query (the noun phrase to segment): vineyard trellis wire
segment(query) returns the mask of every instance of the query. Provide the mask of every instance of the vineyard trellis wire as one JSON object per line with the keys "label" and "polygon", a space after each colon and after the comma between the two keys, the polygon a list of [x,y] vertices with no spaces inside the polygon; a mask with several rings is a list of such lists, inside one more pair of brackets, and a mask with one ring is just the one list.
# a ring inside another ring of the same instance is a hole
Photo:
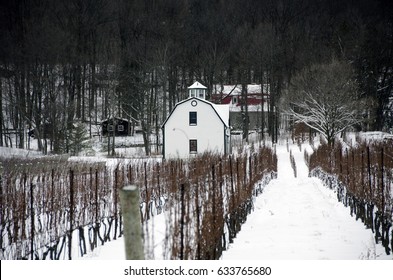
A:
{"label": "vineyard trellis wire", "polygon": [[73,244],[77,244],[78,255],[83,255],[108,241],[116,239],[122,235],[122,218],[119,200],[119,189],[128,184],[139,185],[141,196],[141,220],[145,225],[152,216],[166,211],[171,218],[166,222],[166,229],[170,234],[166,241],[166,259],[216,259],[233,239],[252,208],[252,197],[258,194],[266,183],[277,175],[277,159],[271,148],[261,147],[256,151],[246,152],[235,156],[225,157],[210,153],[188,160],[118,160],[116,164],[108,166],[105,162],[89,163],[47,159],[0,159],[1,170],[0,175],[1,218],[0,239],[1,246],[0,259],[71,259],[75,254]]}
{"label": "vineyard trellis wire", "polygon": [[360,220],[369,228],[374,232],[376,243],[381,242],[384,247],[387,254],[391,254],[393,247],[393,230],[391,230],[392,225],[393,205],[393,144],[386,142],[371,142],[367,143],[363,141],[354,147],[344,148],[342,144],[338,141],[333,148],[324,143],[316,149],[311,156],[305,152],[306,161],[308,162],[311,176],[319,177],[324,183],[328,187],[336,190],[338,199],[346,206],[350,207],[350,213]]}

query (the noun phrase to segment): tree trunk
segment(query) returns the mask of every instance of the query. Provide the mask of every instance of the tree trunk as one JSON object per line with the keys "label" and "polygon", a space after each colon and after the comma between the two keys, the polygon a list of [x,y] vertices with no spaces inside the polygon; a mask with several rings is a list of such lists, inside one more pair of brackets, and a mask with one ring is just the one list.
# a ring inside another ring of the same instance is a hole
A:
{"label": "tree trunk", "polygon": [[247,142],[245,143],[248,143],[249,139],[248,140],[249,128],[249,123],[248,104],[248,93],[247,84],[244,79],[244,77],[242,77],[243,79],[242,83],[241,98],[241,110],[242,118],[243,136],[243,140]]}
{"label": "tree trunk", "polygon": [[[0,146],[2,147],[4,145],[3,140],[3,110],[1,110],[0,113]],[[2,80],[0,77],[0,108],[3,108],[3,101],[2,103],[3,95],[2,84]]]}

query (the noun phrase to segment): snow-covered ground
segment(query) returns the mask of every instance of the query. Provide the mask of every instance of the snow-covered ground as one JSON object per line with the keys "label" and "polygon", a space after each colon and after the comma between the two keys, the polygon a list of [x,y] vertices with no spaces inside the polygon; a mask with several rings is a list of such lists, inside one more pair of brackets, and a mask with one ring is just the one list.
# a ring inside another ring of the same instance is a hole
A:
{"label": "snow-covered ground", "polygon": [[[345,259],[382,259],[393,260],[392,255],[388,256],[381,245],[375,243],[372,231],[366,228],[361,221],[357,221],[350,214],[350,210],[337,201],[336,194],[331,190],[323,186],[319,179],[308,177],[308,169],[304,161],[304,148],[310,155],[312,151],[309,145],[303,145],[301,152],[297,145],[288,145],[295,158],[297,167],[297,178],[295,178],[291,165],[286,144],[283,139],[276,147],[278,159],[278,178],[265,187],[264,193],[258,196],[254,202],[254,210],[249,216],[235,240],[223,254],[222,260],[247,259],[274,259],[278,260],[295,259],[307,260],[328,259],[340,260]],[[99,247],[83,257],[73,255],[73,259],[92,260],[125,260],[123,237]],[[165,235],[165,215],[159,215],[154,217],[150,232],[154,229],[154,240],[150,240],[150,247],[155,248],[153,252],[149,252],[148,259],[163,259],[163,247]],[[0,147],[0,154],[4,157],[41,157],[40,152]],[[117,149],[118,155],[123,153],[127,157],[135,157],[135,151],[128,151],[129,143],[120,137],[116,143],[125,144]],[[382,140],[392,136],[378,132],[368,132],[360,135],[360,139]],[[68,160],[104,160],[111,166],[110,160],[116,162],[116,159],[106,159],[98,152],[95,157],[72,157]],[[351,134],[347,136],[348,142],[355,142],[356,135]],[[138,136],[131,140],[135,142],[139,141]],[[141,156],[143,148],[139,147]],[[101,146],[96,143],[97,150]]]}
{"label": "snow-covered ground", "polygon": [[[255,201],[255,209],[248,217],[247,221],[228,250],[223,253],[222,260],[256,260],[260,259],[279,260],[310,260],[329,259],[333,260],[382,259],[392,260],[392,256],[387,256],[381,244],[375,244],[372,231],[365,228],[362,222],[350,216],[350,210],[337,201],[336,194],[331,190],[323,186],[319,179],[308,177],[308,170],[303,158],[304,148],[311,152],[311,148],[305,145],[301,151],[297,145],[289,145],[295,158],[297,167],[297,175],[295,179],[286,145],[278,145],[276,149],[278,158],[278,178],[266,186],[264,193],[257,197]],[[96,249],[93,253],[82,258],[88,260],[125,260],[124,240],[120,238]],[[155,251],[153,256],[157,259],[162,259],[162,243],[160,239],[164,237],[164,217],[156,216],[154,230],[156,231],[154,243]]]}
{"label": "snow-covered ground", "polygon": [[43,156],[42,153],[38,152],[39,151],[21,149],[4,147],[0,147],[0,156],[6,158],[25,158],[30,157],[28,158],[35,157],[41,157]]}
{"label": "snow-covered ground", "polygon": [[[29,261],[2,261],[1,279],[30,278],[51,279],[55,277],[75,279],[85,278],[110,279],[124,279],[124,269],[145,267],[152,268],[198,268],[209,269],[209,276],[205,275],[203,279],[214,279],[223,278],[218,273],[219,269],[238,267],[252,267],[269,266],[273,268],[269,279],[372,279],[383,279],[392,273],[391,265],[392,255],[387,256],[380,244],[375,244],[371,230],[366,229],[361,222],[350,216],[349,209],[338,203],[334,192],[324,187],[318,179],[307,177],[308,171],[304,163],[303,154],[295,144],[289,147],[294,155],[297,166],[297,178],[294,177],[285,143],[280,143],[276,149],[278,157],[278,178],[265,187],[264,192],[255,199],[255,210],[251,213],[234,241],[223,255],[220,261],[215,262],[203,261],[125,261],[124,242],[122,238],[109,242],[83,257],[73,256],[74,261],[39,262]],[[154,242],[151,247],[155,248],[149,257],[153,259],[162,259],[163,241],[165,234],[165,215],[154,216],[154,225],[150,230],[154,229]],[[157,279],[156,276],[131,275],[132,279]],[[355,261],[359,259],[386,259],[386,261]],[[158,279],[173,279],[179,277],[171,276],[159,276]],[[179,276],[185,279],[196,279],[202,276]],[[250,279],[250,276],[236,275],[236,279]],[[18,155],[11,152],[12,156],[33,156],[22,153]],[[333,261],[313,261],[319,259],[333,259]],[[90,262],[84,260],[95,260]]]}
{"label": "snow-covered ground", "polygon": [[278,178],[269,184],[262,195],[258,197],[255,203],[255,211],[250,214],[247,221],[231,246],[223,255],[222,259],[226,260],[237,259],[297,259],[304,260],[327,259],[341,260],[346,259],[392,259],[392,255],[387,257],[381,244],[375,244],[372,231],[366,228],[361,222],[350,216],[350,210],[337,201],[336,194],[331,190],[323,186],[319,179],[308,177],[308,169],[304,161],[303,154],[297,146],[289,146],[295,158],[297,167],[297,178],[294,177],[289,159],[289,154],[285,146],[277,146],[278,164]]}

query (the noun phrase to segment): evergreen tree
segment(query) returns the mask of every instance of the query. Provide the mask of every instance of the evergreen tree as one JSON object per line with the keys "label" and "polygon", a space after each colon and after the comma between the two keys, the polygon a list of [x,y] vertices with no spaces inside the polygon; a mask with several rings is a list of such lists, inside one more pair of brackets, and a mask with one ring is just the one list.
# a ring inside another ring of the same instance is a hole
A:
{"label": "evergreen tree", "polygon": [[90,150],[91,152],[91,144],[87,129],[85,127],[83,123],[79,122],[75,123],[69,133],[69,151],[72,156],[80,155],[83,151]]}

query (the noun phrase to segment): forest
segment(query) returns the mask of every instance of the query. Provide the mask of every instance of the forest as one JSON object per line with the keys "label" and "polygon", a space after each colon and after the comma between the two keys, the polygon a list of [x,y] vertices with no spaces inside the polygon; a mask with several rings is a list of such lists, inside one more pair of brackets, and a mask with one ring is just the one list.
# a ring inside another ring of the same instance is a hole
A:
{"label": "forest", "polygon": [[[392,106],[393,68],[393,2],[388,0],[204,0],[65,0],[0,1],[0,146],[26,147],[27,132],[33,128],[38,137],[38,148],[44,153],[69,153],[78,125],[83,123],[90,138],[95,132],[94,127],[103,120],[115,116],[139,121],[142,128],[146,156],[151,154],[150,134],[158,134],[161,125],[177,102],[185,98],[186,88],[197,80],[208,87],[208,98],[215,86],[227,84],[245,85],[254,84],[270,84],[270,107],[280,112],[283,98],[289,97],[292,82],[298,74],[335,60],[351,65],[359,93],[357,97],[365,100],[369,109],[367,129],[389,131],[393,126]],[[275,121],[260,129],[273,135]]]}

